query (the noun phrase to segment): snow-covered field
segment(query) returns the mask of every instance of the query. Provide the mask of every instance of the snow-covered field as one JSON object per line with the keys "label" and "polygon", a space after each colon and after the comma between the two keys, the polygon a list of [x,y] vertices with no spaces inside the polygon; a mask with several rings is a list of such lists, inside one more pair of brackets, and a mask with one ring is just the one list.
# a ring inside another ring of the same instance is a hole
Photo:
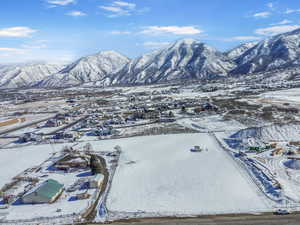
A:
{"label": "snow-covered field", "polygon": [[[197,134],[186,134],[151,136],[101,141],[91,141],[94,151],[112,151],[116,145],[120,145],[122,149],[119,165],[116,171],[108,197],[106,205],[111,214],[111,219],[141,215],[188,215],[234,213],[258,212],[271,210],[271,206],[267,202],[264,196],[258,190],[245,173],[219,145],[212,135],[205,133]],[[37,166],[50,157],[51,153],[61,150],[63,145],[47,145],[31,146],[15,149],[0,150],[0,168],[7,173],[1,173],[0,186],[10,181],[15,176],[30,167]],[[23,208],[30,211],[22,211],[21,207],[15,208],[7,215],[7,219],[21,218],[22,213],[26,213],[26,218],[40,217],[42,215],[31,210],[38,208],[47,211],[46,205],[41,208],[37,206]],[[78,212],[83,207],[78,202],[66,203],[57,203],[60,208],[64,208],[64,212]],[[204,151],[200,153],[193,153],[189,150],[198,144]],[[45,215],[50,217],[58,206],[53,205]],[[86,142],[77,144],[78,149],[87,143]],[[57,177],[60,182],[64,181]]]}
{"label": "snow-covered field", "polygon": [[283,102],[298,103],[300,103],[300,88],[296,88],[294,89],[290,89],[277,91],[267,92],[260,95],[260,98]]}
{"label": "snow-covered field", "polygon": [[[3,132],[10,129],[16,128],[20,126],[22,126],[35,122],[45,119],[50,118],[54,116],[54,114],[36,114],[38,115],[33,115],[25,116],[26,120],[25,122],[21,122],[14,124],[6,126],[0,127],[0,132]],[[30,127],[23,130],[14,132],[13,136],[14,135],[23,134],[25,132],[29,132],[34,131],[34,128]],[[12,118],[10,119],[14,119],[16,118]],[[9,134],[12,135],[12,133]]]}
{"label": "snow-covered field", "polygon": [[207,116],[199,118],[189,118],[177,120],[177,123],[185,127],[186,127],[197,130],[201,132],[214,131],[212,132],[228,131],[241,129],[246,128],[245,126],[240,123],[236,121],[230,120],[227,121],[222,119],[223,118],[219,115],[209,115],[211,116]]}
{"label": "snow-covered field", "polygon": [[[122,152],[118,168],[117,169],[108,198],[107,204],[108,210],[126,213],[131,212],[139,212],[152,213],[160,215],[228,213],[237,212],[250,212],[266,210],[270,207],[264,201],[263,197],[259,195],[255,186],[246,179],[241,170],[229,156],[219,146],[212,136],[208,134],[183,134],[177,135],[151,136],[109,141],[91,142],[95,150],[107,150],[118,144],[122,147]],[[196,145],[201,146],[205,151],[198,153],[193,153],[189,150]]]}
{"label": "snow-covered field", "polygon": [[35,146],[29,146],[21,148],[11,149],[0,149],[0,168],[2,172],[0,174],[0,187],[7,183],[11,181],[11,179],[28,168],[36,166],[40,164],[44,161],[51,156],[52,152],[61,150],[63,145],[55,145],[53,149],[50,145],[39,145]]}

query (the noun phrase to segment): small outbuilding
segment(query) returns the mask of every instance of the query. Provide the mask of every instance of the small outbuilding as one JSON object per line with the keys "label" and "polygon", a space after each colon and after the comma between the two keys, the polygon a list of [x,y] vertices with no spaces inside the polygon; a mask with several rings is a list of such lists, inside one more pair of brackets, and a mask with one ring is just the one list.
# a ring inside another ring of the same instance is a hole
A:
{"label": "small outbuilding", "polygon": [[104,175],[102,174],[97,174],[92,178],[90,179],[89,183],[89,187],[92,188],[100,188],[102,184],[104,179]]}

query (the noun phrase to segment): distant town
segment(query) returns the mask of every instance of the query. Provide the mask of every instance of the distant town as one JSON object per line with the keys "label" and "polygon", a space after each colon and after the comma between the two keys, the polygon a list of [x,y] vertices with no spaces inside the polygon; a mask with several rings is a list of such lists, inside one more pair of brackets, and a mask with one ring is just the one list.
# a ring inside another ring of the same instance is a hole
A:
{"label": "distant town", "polygon": [[[299,148],[300,148],[298,100],[289,101],[283,97],[299,89],[286,89],[295,84],[283,83],[276,87],[247,83],[221,81],[174,83],[145,86],[98,88],[77,88],[46,90],[35,89],[9,90],[1,91],[0,152],[2,170],[8,173],[2,174],[0,194],[0,220],[2,224],[38,224],[59,223],[66,224],[96,222],[100,223],[124,219],[179,216],[184,217],[201,215],[238,213],[243,214],[276,212],[280,214],[291,213],[299,207],[298,182],[300,167]],[[236,194],[240,189],[244,192]],[[231,204],[224,204],[230,200]]]}

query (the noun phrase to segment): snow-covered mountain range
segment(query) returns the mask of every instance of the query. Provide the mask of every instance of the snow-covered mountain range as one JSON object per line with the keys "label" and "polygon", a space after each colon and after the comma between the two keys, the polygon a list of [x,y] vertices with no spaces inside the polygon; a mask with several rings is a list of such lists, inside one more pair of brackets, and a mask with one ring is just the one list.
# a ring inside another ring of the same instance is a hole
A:
{"label": "snow-covered mountain range", "polygon": [[[246,43],[226,52],[221,52],[205,44],[193,39],[186,39],[180,40],[162,49],[151,52],[132,60],[114,51],[109,51],[101,52],[95,55],[84,57],[66,66],[35,63],[37,64],[0,65],[0,88],[13,88],[33,86],[38,87],[66,87],[91,83],[100,86],[135,84],[145,84],[184,79],[212,79],[218,77],[225,77],[239,74],[239,75],[268,72],[276,70],[281,70],[295,68],[300,68],[300,29],[268,38],[259,42]],[[289,76],[290,80],[294,76]]]}
{"label": "snow-covered mountain range", "polygon": [[13,88],[26,87],[36,82],[38,82],[44,79],[50,75],[57,72],[64,67],[61,65],[41,63],[31,63],[29,64],[8,65],[4,65],[0,66],[0,88]]}
{"label": "snow-covered mountain range", "polygon": [[256,45],[257,45],[258,42],[248,42],[250,43],[245,43],[241,45],[237,46],[239,47],[234,48],[229,51],[225,53],[231,60],[236,60],[247,51],[252,48]]}
{"label": "snow-covered mountain range", "polygon": [[286,33],[275,36],[262,41],[246,51],[235,59],[237,66],[231,73],[237,74],[241,74],[254,73],[268,71],[296,66],[300,66],[300,28],[291,32]]}
{"label": "snow-covered mountain range", "polygon": [[99,53],[95,55],[84,57],[67,66],[58,72],[46,78],[37,84],[38,86],[43,87],[60,87],[78,85],[89,82],[103,82],[103,85],[109,85],[111,81],[111,75],[113,74],[125,66],[129,62],[128,58],[114,51],[105,51]]}
{"label": "snow-covered mountain range", "polygon": [[135,84],[154,83],[177,79],[182,79],[195,78],[199,79],[208,78],[212,78],[218,76],[226,76],[228,71],[229,71],[235,67],[235,63],[222,53],[207,45],[192,39],[184,39],[179,41],[178,41],[164,49],[147,54],[133,60],[129,63],[114,76],[113,84]]}

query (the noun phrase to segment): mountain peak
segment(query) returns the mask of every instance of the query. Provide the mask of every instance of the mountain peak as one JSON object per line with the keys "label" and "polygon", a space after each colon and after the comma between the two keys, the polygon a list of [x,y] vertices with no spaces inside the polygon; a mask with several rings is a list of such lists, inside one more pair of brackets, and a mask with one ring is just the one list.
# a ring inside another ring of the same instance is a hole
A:
{"label": "mountain peak", "polygon": [[187,79],[205,79],[215,77],[226,76],[228,71],[232,69],[235,65],[227,56],[211,47],[193,39],[187,38],[176,41],[173,45],[171,45],[158,51],[155,51],[149,54],[146,54],[137,59],[130,62],[114,76],[113,84],[142,84],[163,82],[172,80]]}
{"label": "mountain peak", "polygon": [[300,58],[300,48],[299,50],[300,42],[300,29],[296,29],[296,30],[289,32],[270,37],[260,42],[255,46],[242,54],[236,60],[238,67],[231,72],[235,74],[240,74],[255,73],[269,71],[277,69],[281,69],[300,65],[299,56]]}
{"label": "mountain peak", "polygon": [[107,50],[105,51],[101,51],[96,55],[109,56],[116,55],[120,56],[124,56],[122,54],[114,50]]}
{"label": "mountain peak", "polygon": [[177,40],[175,43],[175,45],[180,45],[184,44],[187,45],[191,45],[199,41],[196,40],[191,38],[185,38],[183,39]]}
{"label": "mountain peak", "polygon": [[235,60],[237,59],[246,52],[250,49],[252,48],[260,42],[248,42],[243,44],[242,44],[232,49],[225,53],[230,59]]}

